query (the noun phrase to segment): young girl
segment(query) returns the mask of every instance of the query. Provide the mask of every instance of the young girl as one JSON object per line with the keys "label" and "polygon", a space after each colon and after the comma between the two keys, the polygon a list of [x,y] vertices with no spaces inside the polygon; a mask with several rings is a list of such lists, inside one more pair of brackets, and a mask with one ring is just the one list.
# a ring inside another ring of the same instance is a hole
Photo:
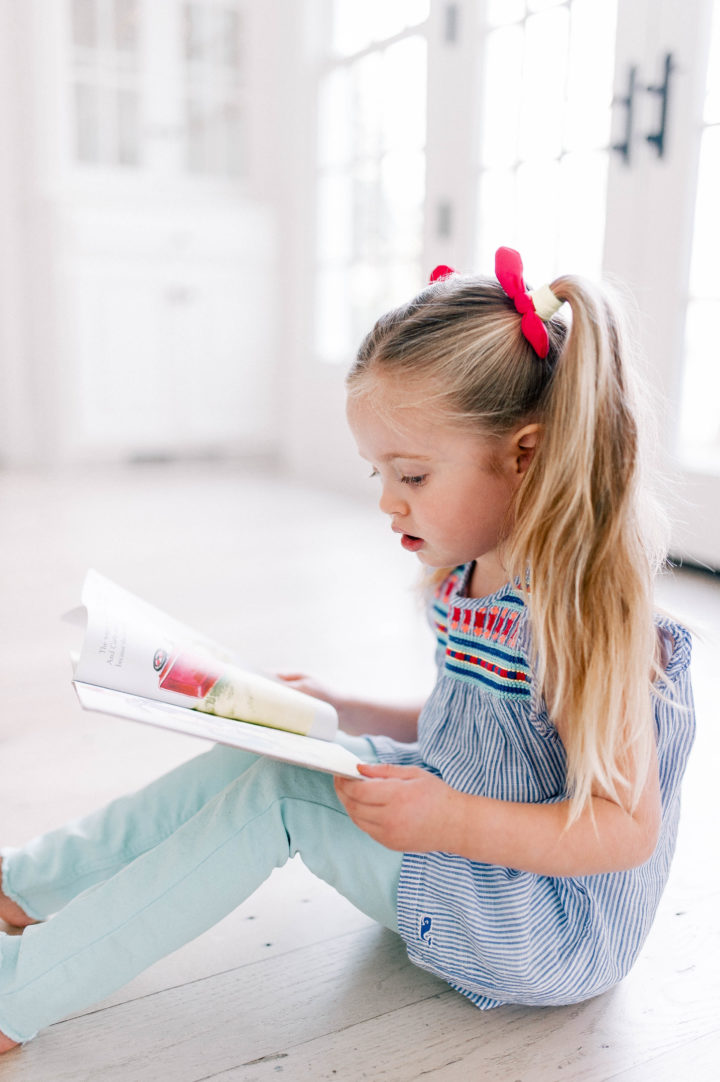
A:
{"label": "young girl", "polygon": [[438,681],[422,712],[347,701],[298,674],[286,680],[335,702],[345,731],[386,734],[344,738],[367,762],[362,780],[338,780],[217,746],[134,795],[15,850],[4,850],[0,872],[0,916],[26,930],[0,940],[0,1026],[4,1050],[32,1037],[38,1029],[101,998],[226,915],[293,853],[369,915],[401,933],[413,962],[437,974],[482,1009],[509,1002],[536,1005],[575,1002],[609,989],[628,972],[649,931],[668,872],[677,830],[680,783],[693,735],[688,633],[669,619],[653,617],[652,584],[658,558],[646,523],[640,477],[641,443],[625,343],[612,301],[582,280],[564,276],[536,293],[527,293],[517,252],[499,250],[496,280],[460,276],[442,267],[415,300],[381,318],[364,342],[348,379],[348,417],[360,451],[380,481],[380,506],[404,547],[432,572],[431,612],[437,636]]}

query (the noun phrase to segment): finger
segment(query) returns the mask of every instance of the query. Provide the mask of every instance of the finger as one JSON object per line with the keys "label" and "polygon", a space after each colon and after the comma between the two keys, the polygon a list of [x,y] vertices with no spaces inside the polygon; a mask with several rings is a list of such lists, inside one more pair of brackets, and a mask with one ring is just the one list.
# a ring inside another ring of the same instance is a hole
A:
{"label": "finger", "polygon": [[386,831],[386,817],[376,812],[373,814],[372,809],[361,808],[357,809],[352,807],[348,809],[348,814],[354,824],[367,833],[376,836],[382,832]]}
{"label": "finger", "polygon": [[386,763],[360,763],[357,770],[365,777],[369,778],[403,780],[409,780],[418,777],[422,772],[419,768]]}
{"label": "finger", "polygon": [[360,782],[338,777],[335,782],[336,790],[343,802],[351,802],[359,806],[384,806],[391,802],[396,788],[395,784],[379,782],[375,784],[369,784],[365,781]]}

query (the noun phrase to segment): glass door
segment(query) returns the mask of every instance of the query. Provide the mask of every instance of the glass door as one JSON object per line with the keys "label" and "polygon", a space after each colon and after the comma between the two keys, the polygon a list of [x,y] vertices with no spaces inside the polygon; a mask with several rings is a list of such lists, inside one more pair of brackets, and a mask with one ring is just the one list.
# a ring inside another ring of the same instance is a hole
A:
{"label": "glass door", "polygon": [[604,269],[629,284],[638,302],[637,316],[646,364],[647,396],[656,402],[660,418],[657,444],[666,481],[664,495],[671,507],[671,551],[678,559],[720,569],[720,387],[717,360],[720,348],[713,322],[720,307],[720,281],[716,260],[720,228],[715,196],[720,179],[720,113],[718,84],[720,0],[688,0],[681,6],[666,0],[620,0],[616,58],[616,118],[627,152],[613,155],[609,174]]}
{"label": "glass door", "polygon": [[[530,281],[536,284],[566,270],[611,277],[627,285],[636,301],[636,320],[647,367],[647,396],[659,402],[660,422],[657,442],[672,504],[672,551],[679,557],[720,568],[720,365],[716,364],[720,287],[716,256],[719,229],[715,193],[720,182],[720,0],[532,0],[468,0],[351,4],[342,0],[316,0],[332,20],[331,40],[320,65],[315,266],[315,317],[309,364],[317,374],[319,359],[347,362],[374,315],[421,286],[434,263],[487,270],[500,243],[521,249]],[[332,406],[340,399],[338,379]]]}

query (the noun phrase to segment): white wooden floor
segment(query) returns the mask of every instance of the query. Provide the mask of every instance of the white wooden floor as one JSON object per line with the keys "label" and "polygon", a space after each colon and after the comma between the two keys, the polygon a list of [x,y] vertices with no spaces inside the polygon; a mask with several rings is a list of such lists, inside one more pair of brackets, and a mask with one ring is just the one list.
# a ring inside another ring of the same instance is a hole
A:
{"label": "white wooden floor", "polygon": [[[633,973],[618,989],[585,1005],[556,1009],[503,1008],[482,1014],[433,978],[409,966],[399,939],[371,923],[294,861],[220,925],[142,975],[106,1002],[44,1031],[35,1041],[0,1060],[1,1082],[165,1082],[294,1080],[496,1082],[716,1080],[720,1075],[720,866],[717,827],[720,582],[686,572],[662,583],[661,601],[707,632],[695,649],[699,736],[687,778],[683,823],[674,870],[655,928]],[[89,565],[239,650],[252,665],[274,669],[298,667],[368,694],[405,696],[430,687],[432,646],[412,591],[415,567],[370,505],[222,466],[157,466],[44,477],[0,474],[1,611],[0,828],[3,843],[16,844],[147,780],[203,749],[197,741],[81,713],[68,682],[72,632],[58,621],[61,613],[76,604],[84,571]]]}

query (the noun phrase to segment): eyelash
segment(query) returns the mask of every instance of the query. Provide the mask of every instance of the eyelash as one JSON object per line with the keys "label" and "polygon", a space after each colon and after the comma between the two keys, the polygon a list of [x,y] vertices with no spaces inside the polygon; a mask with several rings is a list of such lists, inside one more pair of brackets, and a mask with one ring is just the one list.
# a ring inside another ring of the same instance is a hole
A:
{"label": "eyelash", "polygon": [[[400,482],[415,487],[419,487],[425,482],[427,475],[404,475],[400,477]],[[370,475],[370,478],[374,478],[379,476],[379,472],[377,469],[373,469]]]}

